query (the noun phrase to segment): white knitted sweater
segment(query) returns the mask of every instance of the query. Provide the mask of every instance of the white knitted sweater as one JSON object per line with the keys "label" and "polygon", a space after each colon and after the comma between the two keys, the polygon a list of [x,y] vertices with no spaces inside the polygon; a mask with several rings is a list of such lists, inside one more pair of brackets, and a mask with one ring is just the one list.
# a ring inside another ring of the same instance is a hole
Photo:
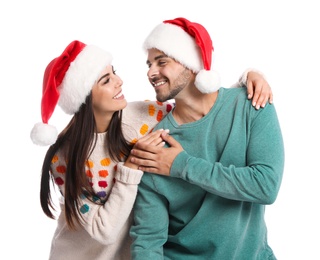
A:
{"label": "white knitted sweater", "polygon": [[[64,215],[64,206],[61,202],[61,212],[58,220],[58,224],[52,242],[49,260],[109,260],[130,260],[130,247],[131,241],[129,235],[129,231],[132,221],[132,208],[136,197],[137,187],[143,174],[142,171],[131,169],[123,166],[123,162],[117,164],[112,161],[105,146],[106,133],[101,133],[97,135],[97,144],[86,166],[88,178],[92,185],[98,197],[105,201],[104,205],[100,206],[93,203],[87,199],[83,199],[80,211],[85,220],[86,224],[75,231],[70,231],[67,227],[66,221]],[[129,102],[123,113],[123,129],[127,140],[134,142],[147,133],[171,110],[173,104],[147,101]],[[62,195],[64,194],[64,183],[66,164],[63,154],[59,151],[54,158],[52,162],[51,169],[53,175]]]}

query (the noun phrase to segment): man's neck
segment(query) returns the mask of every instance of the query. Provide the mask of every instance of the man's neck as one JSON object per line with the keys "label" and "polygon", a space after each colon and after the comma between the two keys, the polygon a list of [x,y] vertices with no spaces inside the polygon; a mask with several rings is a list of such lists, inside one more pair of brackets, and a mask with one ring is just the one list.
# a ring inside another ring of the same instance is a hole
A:
{"label": "man's neck", "polygon": [[215,102],[218,95],[218,91],[213,93],[207,94],[202,94],[199,96],[191,96],[187,98],[185,97],[181,99],[175,98],[175,107],[173,111],[173,116],[176,121],[179,125],[197,121],[209,113]]}

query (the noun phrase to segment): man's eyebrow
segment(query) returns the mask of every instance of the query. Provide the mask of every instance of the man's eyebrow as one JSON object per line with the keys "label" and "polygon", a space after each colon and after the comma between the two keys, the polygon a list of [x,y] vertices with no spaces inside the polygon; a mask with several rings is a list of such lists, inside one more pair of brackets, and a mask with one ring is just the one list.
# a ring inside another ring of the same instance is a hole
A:
{"label": "man's eyebrow", "polygon": [[[157,56],[153,59],[156,60],[163,58],[168,58],[168,56],[164,54],[162,54]],[[152,63],[148,60],[147,59],[146,64],[150,64]]]}
{"label": "man's eyebrow", "polygon": [[109,76],[111,74],[109,73],[106,74],[102,76],[101,77],[98,81],[98,83],[104,78]]}

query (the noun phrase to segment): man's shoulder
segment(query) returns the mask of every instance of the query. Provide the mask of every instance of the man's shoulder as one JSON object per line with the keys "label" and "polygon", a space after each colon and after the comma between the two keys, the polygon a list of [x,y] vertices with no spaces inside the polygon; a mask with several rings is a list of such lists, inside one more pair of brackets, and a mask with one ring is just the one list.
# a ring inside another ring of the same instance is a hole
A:
{"label": "man's shoulder", "polygon": [[232,87],[228,88],[222,87],[221,88],[220,90],[224,91],[226,93],[234,95],[237,94],[242,94],[246,95],[247,91],[247,88],[245,87],[236,87],[230,88]]}
{"label": "man's shoulder", "polygon": [[247,89],[243,87],[233,88],[223,88],[223,87],[218,91],[220,92],[219,94],[223,100],[228,100],[233,102],[236,100],[248,101],[247,94]]}

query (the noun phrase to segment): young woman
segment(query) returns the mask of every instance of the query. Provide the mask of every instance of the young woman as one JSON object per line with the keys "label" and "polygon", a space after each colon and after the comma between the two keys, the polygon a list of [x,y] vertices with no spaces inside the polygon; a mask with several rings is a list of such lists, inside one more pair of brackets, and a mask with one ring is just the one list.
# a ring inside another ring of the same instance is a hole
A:
{"label": "young woman", "polygon": [[[78,41],[74,41],[68,45],[61,55],[53,60],[48,66],[45,72],[44,77],[42,104],[42,115],[43,123],[36,124],[31,133],[32,140],[38,145],[47,145],[54,142],[47,151],[43,164],[41,183],[41,205],[44,212],[50,219],[55,217],[53,211],[54,207],[50,187],[50,179],[58,186],[62,195],[61,210],[56,231],[54,235],[49,259],[129,259],[129,246],[131,242],[128,235],[128,231],[131,221],[130,215],[142,173],[136,166],[124,159],[128,157],[135,140],[147,133],[170,109],[172,105],[153,102],[140,102],[131,104],[132,109],[141,109],[140,117],[130,118],[130,124],[121,126],[122,110],[127,106],[127,102],[122,92],[122,79],[116,75],[111,63],[112,59],[110,54],[95,46],[86,45]],[[56,141],[56,131],[54,127],[47,124],[57,102],[66,113],[74,115],[68,125],[59,135]],[[162,143],[158,131],[147,137],[150,141]],[[126,137],[122,130],[126,128]]]}
{"label": "young woman", "polygon": [[[171,110],[173,104],[148,101],[127,103],[122,91],[122,81],[113,68],[111,54],[93,45],[87,45],[79,41],[73,41],[66,48],[61,55],[51,61],[45,70],[43,84],[43,93],[41,105],[42,122],[35,125],[31,133],[31,138],[36,145],[51,145],[44,159],[42,170],[40,199],[43,211],[50,218],[55,218],[51,187],[51,182],[57,186],[61,194],[60,213],[56,230],[52,240],[49,260],[64,259],[72,260],[105,259],[130,259],[130,244],[129,229],[132,222],[132,209],[136,196],[137,188],[143,173],[138,167],[130,162],[130,150],[138,139],[160,146],[164,145],[160,137],[162,130],[152,132],[153,127]],[[73,115],[69,123],[58,136],[56,128],[47,124],[57,104],[68,114]]]}

